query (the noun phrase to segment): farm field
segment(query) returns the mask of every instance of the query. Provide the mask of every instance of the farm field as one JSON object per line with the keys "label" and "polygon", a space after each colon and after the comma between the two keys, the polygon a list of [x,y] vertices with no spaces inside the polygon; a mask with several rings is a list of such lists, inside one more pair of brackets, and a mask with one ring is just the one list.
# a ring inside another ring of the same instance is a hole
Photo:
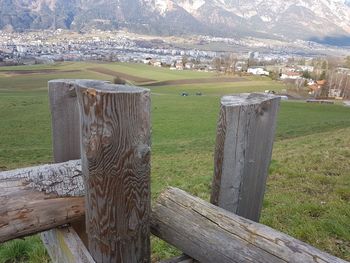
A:
{"label": "farm field", "polygon": [[[37,164],[51,162],[51,133],[46,81],[61,78],[82,78],[111,80],[122,72],[129,81],[139,85],[145,85],[152,90],[152,193],[153,200],[166,186],[175,186],[207,200],[209,196],[213,171],[213,157],[220,96],[227,94],[271,90],[279,91],[284,88],[281,84],[265,78],[247,77],[232,77],[232,82],[218,80],[221,76],[206,72],[174,71],[137,64],[101,63],[63,63],[55,65],[43,65],[0,68],[0,170],[7,170]],[[296,101],[281,102],[275,142],[261,222],[289,234],[310,244],[346,260],[350,259],[350,109],[339,105],[317,105]],[[31,237],[24,240],[16,240],[0,246],[0,262],[49,262],[38,237]],[[154,238],[152,248],[154,261],[172,256],[178,252],[164,243]],[[190,96],[179,96],[184,91]],[[203,96],[195,96],[199,91]]]}

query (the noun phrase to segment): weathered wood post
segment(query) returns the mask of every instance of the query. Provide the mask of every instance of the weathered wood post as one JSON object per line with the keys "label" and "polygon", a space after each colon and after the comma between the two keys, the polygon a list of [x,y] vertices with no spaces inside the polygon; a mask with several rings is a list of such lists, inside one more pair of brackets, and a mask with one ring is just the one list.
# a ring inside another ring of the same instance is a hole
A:
{"label": "weathered wood post", "polygon": [[86,213],[86,223],[90,252],[96,262],[123,262],[127,263],[150,262],[150,230],[149,225],[150,205],[150,90],[130,86],[114,85],[91,81],[76,81],[76,88],[79,104],[81,128],[81,145],[82,169],[85,183]]}
{"label": "weathered wood post", "polygon": [[[79,113],[76,93],[74,84],[74,80],[64,79],[59,79],[57,80],[52,80],[48,82],[48,87],[52,127],[52,135],[53,157],[55,163],[65,162],[71,160],[80,159],[80,134]],[[74,259],[67,257],[59,247],[60,243],[57,238],[61,234],[59,230],[54,229],[49,231],[42,233],[42,239],[48,250],[52,260],[59,262],[74,262],[74,260],[78,260],[78,256]],[[69,230],[79,237],[87,246],[87,238],[85,228],[85,220],[82,219],[71,223],[71,225],[74,229]],[[62,189],[62,195],[75,195],[74,190],[69,188]],[[83,252],[78,254],[80,255],[86,254],[82,243],[81,245]],[[71,193],[67,191],[72,190]]]}
{"label": "weathered wood post", "polygon": [[262,94],[242,94],[230,96],[224,96],[221,100],[221,107],[217,130],[216,147],[214,161],[214,176],[212,186],[211,202],[227,210],[236,214],[255,221],[259,221],[263,200],[268,170],[271,159],[277,116],[279,106],[280,98],[274,95]]}
{"label": "weathered wood post", "polygon": [[60,80],[53,80],[48,82],[49,96],[52,124],[52,134],[53,156],[55,162],[57,163],[71,160],[80,159],[80,135],[79,114],[76,94],[74,84],[73,85],[74,80],[67,80],[64,79]]}
{"label": "weathered wood post", "polygon": [[[52,128],[52,135],[53,157],[55,163],[65,162],[71,160],[80,159],[80,136],[79,113],[76,93],[74,84],[74,80],[64,79],[60,79],[56,80],[52,80],[48,82],[49,97],[51,114]],[[86,245],[87,240],[85,228],[85,220],[73,222],[71,224]]]}

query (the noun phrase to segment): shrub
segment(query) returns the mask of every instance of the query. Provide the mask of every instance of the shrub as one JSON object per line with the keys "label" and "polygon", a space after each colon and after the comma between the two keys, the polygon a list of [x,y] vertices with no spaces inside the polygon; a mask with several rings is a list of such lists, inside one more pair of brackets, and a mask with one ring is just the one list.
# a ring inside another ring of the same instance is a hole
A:
{"label": "shrub", "polygon": [[124,85],[126,84],[126,81],[120,77],[118,76],[117,76],[113,79],[113,83],[115,84],[119,84]]}

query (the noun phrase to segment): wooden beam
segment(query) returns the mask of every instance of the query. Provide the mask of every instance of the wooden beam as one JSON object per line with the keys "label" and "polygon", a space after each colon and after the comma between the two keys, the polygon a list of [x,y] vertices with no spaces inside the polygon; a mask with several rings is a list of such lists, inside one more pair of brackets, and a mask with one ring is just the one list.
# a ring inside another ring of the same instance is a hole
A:
{"label": "wooden beam", "polygon": [[49,254],[53,263],[95,263],[95,262],[87,250],[85,246],[76,232],[73,227],[64,227],[62,228],[57,228],[47,232],[43,233],[42,239],[45,245],[48,249]]}
{"label": "wooden beam", "polygon": [[53,156],[55,162],[64,162],[69,160],[80,159],[80,130],[79,113],[74,82],[74,80],[62,79],[60,80],[52,80],[48,82],[49,99],[50,103],[52,127]]}
{"label": "wooden beam", "polygon": [[[52,145],[54,162],[58,163],[81,158],[80,151],[80,127],[79,112],[75,87],[75,80],[63,79],[53,80],[48,82],[48,88],[50,105],[52,129]],[[87,247],[87,237],[85,227],[85,220],[84,218],[80,221],[72,223],[72,226],[83,241]],[[78,176],[77,178],[83,184],[82,176]],[[54,232],[50,236],[55,237]],[[51,247],[47,247],[48,251]]]}
{"label": "wooden beam", "polygon": [[150,262],[150,232],[149,225],[150,203],[150,91],[145,89],[129,86],[105,84],[95,81],[75,81],[79,105],[81,126],[81,141],[82,169],[85,182],[86,202],[86,223],[90,252],[96,262],[126,262],[131,263]]}
{"label": "wooden beam", "polygon": [[50,190],[48,194],[43,191],[36,191],[32,181],[31,183],[22,178],[7,178],[5,179],[0,177],[0,243],[13,239],[25,236],[30,235],[81,219],[84,217],[85,209],[83,197],[59,197]]}
{"label": "wooden beam", "polygon": [[201,262],[206,263],[218,262],[223,263],[241,262],[274,263],[284,263],[288,262],[299,263],[313,263],[317,262],[330,263],[345,263],[346,261],[332,256],[294,238],[263,225],[236,215],[176,188],[169,188],[160,195],[154,207],[151,218],[151,223],[152,233],[181,250],[188,255]]}
{"label": "wooden beam", "polygon": [[221,109],[218,123],[215,154],[214,161],[214,176],[212,186],[211,202],[229,211],[244,217],[259,222],[268,170],[271,159],[277,116],[280,98],[272,95],[262,94],[238,94],[240,95],[224,96],[221,100]]}
{"label": "wooden beam", "polygon": [[[180,249],[187,254],[201,262],[227,262],[225,261],[209,261],[215,257],[227,256],[230,260],[236,257],[243,257],[250,254],[261,258],[255,262],[269,262],[268,255],[280,257],[282,261],[269,261],[273,262],[315,262],[310,261],[312,257],[319,262],[347,262],[329,255],[289,236],[281,233],[270,228],[240,217],[208,203],[198,198],[189,195],[180,190],[170,189],[161,195],[155,206],[151,217],[152,233]],[[64,224],[81,218],[85,213],[84,198],[80,197],[68,198],[55,198],[52,194],[46,194],[32,188],[28,182],[21,180],[10,179],[6,177],[0,184],[1,191],[0,196],[0,242],[29,235]],[[241,262],[250,262],[248,257]],[[204,261],[202,257],[208,257],[208,261]],[[35,177],[35,171],[33,170],[32,176]]]}
{"label": "wooden beam", "polygon": [[[25,185],[32,190],[61,197],[72,196],[82,196],[85,194],[85,190],[83,180],[81,169],[81,160],[73,160],[67,162],[55,164],[48,164],[0,172],[0,184],[5,187],[12,184],[19,185]],[[8,194],[11,188],[6,191]],[[4,195],[0,195],[0,197]]]}

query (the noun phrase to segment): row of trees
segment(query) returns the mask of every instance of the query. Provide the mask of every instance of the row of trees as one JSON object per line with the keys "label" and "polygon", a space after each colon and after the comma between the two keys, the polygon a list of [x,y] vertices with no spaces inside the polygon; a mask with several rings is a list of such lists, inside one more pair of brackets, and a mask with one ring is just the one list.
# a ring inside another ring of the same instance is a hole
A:
{"label": "row of trees", "polygon": [[[314,67],[314,72],[303,72],[302,78],[307,79],[311,79],[322,82],[321,88],[316,92],[315,97],[325,97],[329,96],[334,97],[341,97],[345,99],[350,99],[350,55],[344,59],[332,57],[326,58],[315,58],[308,64]],[[303,86],[307,86],[307,82],[302,79],[294,81],[294,86],[299,90],[303,88]],[[294,61],[299,65],[305,65],[305,60],[300,62]]]}
{"label": "row of trees", "polygon": [[214,58],[213,62],[212,63],[214,68],[218,71],[219,71],[223,68],[224,68],[226,73],[228,72],[232,72],[235,73],[236,71],[236,67],[238,60],[237,56],[233,54],[229,54],[227,55]]}
{"label": "row of trees", "polygon": [[350,56],[348,56],[344,59],[340,58],[331,58],[314,60],[313,62],[315,66],[316,73],[320,73],[320,79],[326,80],[326,84],[322,88],[322,92],[323,96],[326,94],[333,97],[337,96],[341,97],[345,99],[350,99]]}
{"label": "row of trees", "polygon": [[[302,59],[289,58],[286,65],[309,65],[314,67],[314,72],[308,73],[310,78],[317,79],[324,79],[326,76],[328,71],[333,70],[339,67],[345,67],[350,68],[350,55],[344,59],[334,57],[320,58],[315,58],[310,61],[312,62],[306,62],[306,60],[302,58]],[[238,62],[243,60],[237,58],[237,54],[231,53],[214,58],[212,64],[218,71],[222,68],[232,69],[234,72]],[[249,58],[244,61],[245,62],[244,67],[248,68],[254,66],[261,66],[276,65],[281,64],[279,60],[264,61],[260,61],[253,58]],[[186,57],[183,60],[187,61]]]}
{"label": "row of trees", "polygon": [[[322,58],[315,58],[308,62],[304,59],[290,59],[287,64],[292,65],[309,65],[314,67],[313,72],[303,71],[303,79],[296,80],[294,84],[297,89],[300,90],[307,86],[307,81],[304,79],[312,79],[316,81],[320,81],[324,80],[326,84],[322,85],[322,89],[318,92],[325,96],[331,95],[336,96],[340,96],[344,98],[350,99],[350,56],[347,56],[345,59],[332,57]],[[252,66],[259,66],[261,65],[266,66],[266,62],[263,62],[252,59],[245,60],[243,65],[240,65],[241,62],[235,54],[228,54],[223,56],[218,57],[213,60],[212,64],[215,69],[219,71],[223,70],[227,73],[231,73],[235,74],[238,66],[243,66],[243,70]],[[271,72],[270,77],[274,79],[279,79],[279,72]],[[269,65],[278,65],[279,61],[270,61]]]}

